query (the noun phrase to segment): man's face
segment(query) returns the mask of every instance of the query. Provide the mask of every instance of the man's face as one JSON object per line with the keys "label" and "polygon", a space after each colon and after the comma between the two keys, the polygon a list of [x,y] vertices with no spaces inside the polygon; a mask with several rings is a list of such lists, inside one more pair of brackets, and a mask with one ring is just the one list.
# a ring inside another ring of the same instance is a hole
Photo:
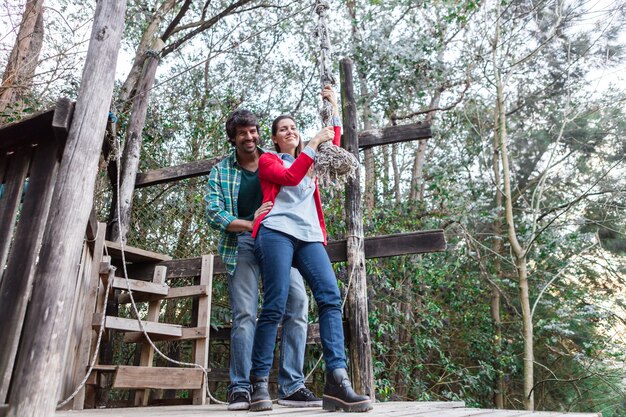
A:
{"label": "man's face", "polygon": [[235,145],[237,152],[244,154],[248,154],[256,152],[257,147],[259,143],[259,134],[257,130],[256,126],[238,126],[236,129],[236,134],[234,139]]}

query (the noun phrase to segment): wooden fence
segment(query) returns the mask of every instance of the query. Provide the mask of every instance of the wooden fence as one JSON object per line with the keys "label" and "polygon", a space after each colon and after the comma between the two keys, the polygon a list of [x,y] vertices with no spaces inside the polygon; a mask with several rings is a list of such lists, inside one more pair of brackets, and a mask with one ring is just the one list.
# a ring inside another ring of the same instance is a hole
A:
{"label": "wooden fence", "polygon": [[[34,288],[40,284],[37,279],[38,257],[46,227],[60,162],[68,135],[74,105],[68,99],[60,99],[53,110],[42,112],[0,129],[0,329],[0,404],[5,403],[11,390],[12,377],[22,336],[32,329],[22,327],[29,308],[29,300]],[[85,329],[83,325],[86,305],[90,301],[86,293],[95,258],[99,263],[102,247],[95,245],[97,225],[92,221],[86,231],[80,263],[72,280],[77,291],[65,300],[71,306],[70,331],[57,341],[64,346],[66,358],[84,358],[80,344]],[[64,368],[58,394],[60,399],[74,390],[77,375],[85,372],[84,366],[74,359],[72,364]],[[35,357],[32,362],[32,366],[45,366]]]}

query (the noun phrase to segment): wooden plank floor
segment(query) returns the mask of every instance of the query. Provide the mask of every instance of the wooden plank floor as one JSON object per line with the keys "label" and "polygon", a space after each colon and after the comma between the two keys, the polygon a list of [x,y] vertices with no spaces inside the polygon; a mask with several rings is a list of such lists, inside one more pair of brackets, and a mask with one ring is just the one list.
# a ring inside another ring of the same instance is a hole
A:
{"label": "wooden plank floor", "polygon": [[[304,417],[323,417],[336,416],[340,414],[332,414],[319,408],[291,408],[275,405],[272,411],[253,413],[245,411],[227,411],[226,405],[214,405],[198,406],[187,405],[181,406],[146,407],[101,409],[74,411],[56,411],[56,417],[180,417],[194,416],[213,417],[264,417],[268,416],[285,417],[289,416]],[[367,413],[350,415],[361,415],[369,417],[380,417],[384,416],[399,417],[410,417],[414,416],[423,417],[431,416],[442,417],[555,417],[602,417],[597,413],[532,412],[517,410],[503,410],[464,408],[464,402],[386,402],[384,403],[376,403],[373,410]]]}

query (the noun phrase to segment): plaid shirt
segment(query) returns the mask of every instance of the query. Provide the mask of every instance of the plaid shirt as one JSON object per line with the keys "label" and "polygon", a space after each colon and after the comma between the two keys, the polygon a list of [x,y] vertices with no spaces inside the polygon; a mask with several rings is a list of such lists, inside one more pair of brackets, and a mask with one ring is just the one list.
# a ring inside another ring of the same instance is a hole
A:
{"label": "plaid shirt", "polygon": [[[218,252],[222,259],[229,274],[234,274],[237,258],[237,233],[226,231],[228,225],[234,220],[238,218],[238,198],[241,179],[241,167],[236,160],[236,152],[235,150],[213,168],[209,175],[207,186],[207,193],[204,198],[206,205],[206,214],[209,225],[221,232],[218,244]],[[258,148],[262,154],[265,150]]]}

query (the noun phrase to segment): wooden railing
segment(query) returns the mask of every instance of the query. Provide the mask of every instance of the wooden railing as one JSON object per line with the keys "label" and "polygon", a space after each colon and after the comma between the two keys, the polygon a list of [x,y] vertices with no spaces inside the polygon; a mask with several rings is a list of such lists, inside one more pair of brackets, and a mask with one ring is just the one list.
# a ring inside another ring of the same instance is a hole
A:
{"label": "wooden railing", "polygon": [[57,171],[68,134],[73,105],[66,99],[61,99],[53,109],[5,126],[0,131],[0,318],[0,404],[6,401],[10,382],[32,285],[38,285],[34,280],[35,266],[44,231],[56,180]]}

